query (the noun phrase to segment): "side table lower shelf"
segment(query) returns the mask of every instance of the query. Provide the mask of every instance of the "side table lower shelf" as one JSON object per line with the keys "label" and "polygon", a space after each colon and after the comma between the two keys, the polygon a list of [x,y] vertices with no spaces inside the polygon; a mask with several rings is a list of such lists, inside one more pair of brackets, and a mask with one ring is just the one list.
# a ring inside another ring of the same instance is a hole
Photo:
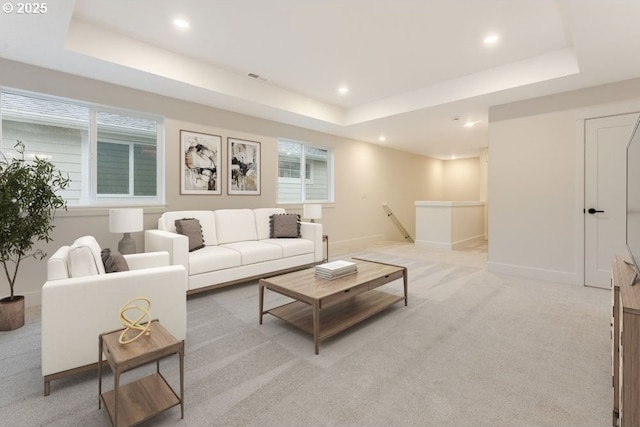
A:
{"label": "side table lower shelf", "polygon": [[[118,418],[117,422],[114,421],[114,425],[126,425],[124,426],[136,425],[149,419],[161,412],[172,407],[180,404],[179,398],[159,372],[148,376],[127,384],[119,388],[120,397],[119,402]],[[114,419],[115,391],[111,390],[101,395],[102,400],[111,419]]]}

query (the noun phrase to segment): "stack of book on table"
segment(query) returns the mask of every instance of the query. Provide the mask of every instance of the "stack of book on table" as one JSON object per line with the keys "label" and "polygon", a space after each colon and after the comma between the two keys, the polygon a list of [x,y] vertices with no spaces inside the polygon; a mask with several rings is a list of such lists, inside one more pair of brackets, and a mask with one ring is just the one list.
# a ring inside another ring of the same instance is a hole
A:
{"label": "stack of book on table", "polygon": [[321,264],[315,267],[315,276],[321,278],[330,280],[352,274],[357,272],[357,265],[353,262],[339,260]]}

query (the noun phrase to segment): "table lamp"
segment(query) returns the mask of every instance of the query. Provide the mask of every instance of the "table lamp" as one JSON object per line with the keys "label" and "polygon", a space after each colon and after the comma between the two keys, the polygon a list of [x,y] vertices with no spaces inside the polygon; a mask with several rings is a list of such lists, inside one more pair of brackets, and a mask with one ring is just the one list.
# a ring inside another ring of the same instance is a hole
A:
{"label": "table lamp", "polygon": [[136,253],[135,241],[131,238],[130,233],[144,230],[143,229],[143,208],[120,208],[118,209],[109,209],[109,231],[112,233],[124,233],[123,237],[118,244],[118,251],[122,254],[131,254]]}
{"label": "table lamp", "polygon": [[315,219],[322,219],[322,205],[318,204],[304,204],[303,207],[303,218],[306,218],[310,220],[310,222],[315,223]]}

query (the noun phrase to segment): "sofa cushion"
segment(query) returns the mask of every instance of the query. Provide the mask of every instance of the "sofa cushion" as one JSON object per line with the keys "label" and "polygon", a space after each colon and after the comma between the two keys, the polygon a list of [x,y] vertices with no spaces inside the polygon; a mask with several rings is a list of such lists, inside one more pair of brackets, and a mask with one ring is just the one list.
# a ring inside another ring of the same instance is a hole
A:
{"label": "sofa cushion", "polygon": [[201,224],[199,220],[195,218],[185,218],[181,219],[176,219],[175,222],[176,233],[187,236],[189,241],[188,248],[189,252],[191,252],[205,247]]}
{"label": "sofa cushion", "polygon": [[171,232],[176,233],[175,223],[175,219],[192,218],[198,219],[202,228],[202,234],[205,245],[217,245],[218,243],[216,234],[215,219],[213,211],[209,210],[192,210],[188,211],[175,211],[163,213],[158,222],[158,229]]}
{"label": "sofa cushion", "polygon": [[258,240],[261,240],[270,238],[270,217],[275,214],[284,214],[286,213],[285,209],[281,208],[258,208],[253,210],[255,216],[256,228],[257,232]]}
{"label": "sofa cushion", "polygon": [[242,265],[247,265],[256,263],[269,261],[282,258],[282,249],[277,245],[261,242],[263,241],[246,241],[244,242],[235,242],[222,245],[223,247],[237,251],[241,254]]}
{"label": "sofa cushion", "polygon": [[206,246],[203,248],[189,254],[189,274],[194,275],[219,270],[241,266],[241,254],[237,251],[231,249],[218,246]]}
{"label": "sofa cushion", "polygon": [[98,275],[99,274],[95,259],[91,250],[88,246],[74,244],[71,247],[68,254],[68,263],[69,275],[73,278]]}
{"label": "sofa cushion", "polygon": [[270,219],[270,238],[300,238],[300,215],[296,214],[273,214]]}
{"label": "sofa cushion", "polygon": [[254,212],[250,209],[221,209],[214,212],[215,216],[216,232],[218,239],[218,244],[223,244],[235,242],[252,241],[257,241],[257,235]]}
{"label": "sofa cushion", "polygon": [[289,257],[301,255],[310,253],[314,253],[315,249],[313,241],[305,239],[295,238],[276,238],[272,239],[268,239],[261,241],[263,242],[273,244],[279,246],[282,250],[283,257]]}
{"label": "sofa cushion", "polygon": [[101,251],[102,260],[106,273],[120,272],[125,271],[129,271],[129,267],[127,262],[124,257],[120,252],[106,248]]}
{"label": "sofa cushion", "polygon": [[74,241],[74,246],[85,246],[89,248],[94,258],[94,261],[97,267],[98,274],[105,274],[104,264],[102,264],[101,251],[100,246],[96,240],[93,236],[88,235],[79,238]]}

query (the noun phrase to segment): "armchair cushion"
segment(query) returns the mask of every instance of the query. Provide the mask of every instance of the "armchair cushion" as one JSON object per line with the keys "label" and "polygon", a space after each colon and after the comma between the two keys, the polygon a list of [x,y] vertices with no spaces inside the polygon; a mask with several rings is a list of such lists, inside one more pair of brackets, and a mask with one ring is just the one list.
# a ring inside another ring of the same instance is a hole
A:
{"label": "armchair cushion", "polygon": [[91,249],[87,246],[74,244],[70,248],[68,254],[68,268],[70,277],[77,277],[94,276],[99,274],[97,266]]}
{"label": "armchair cushion", "polygon": [[94,259],[94,261],[98,271],[98,274],[105,274],[104,264],[102,264],[101,250],[100,246],[96,240],[93,236],[88,235],[79,238],[75,240],[73,246],[85,246],[90,249]]}
{"label": "armchair cushion", "polygon": [[125,271],[129,271],[129,267],[127,262],[124,257],[120,252],[116,251],[112,251],[108,248],[104,248],[101,253],[102,260],[106,273],[120,272]]}
{"label": "armchair cushion", "polygon": [[189,241],[189,252],[191,252],[205,247],[203,234],[202,227],[199,220],[195,218],[185,218],[181,219],[175,219],[175,225],[176,231],[180,234],[187,236]]}

